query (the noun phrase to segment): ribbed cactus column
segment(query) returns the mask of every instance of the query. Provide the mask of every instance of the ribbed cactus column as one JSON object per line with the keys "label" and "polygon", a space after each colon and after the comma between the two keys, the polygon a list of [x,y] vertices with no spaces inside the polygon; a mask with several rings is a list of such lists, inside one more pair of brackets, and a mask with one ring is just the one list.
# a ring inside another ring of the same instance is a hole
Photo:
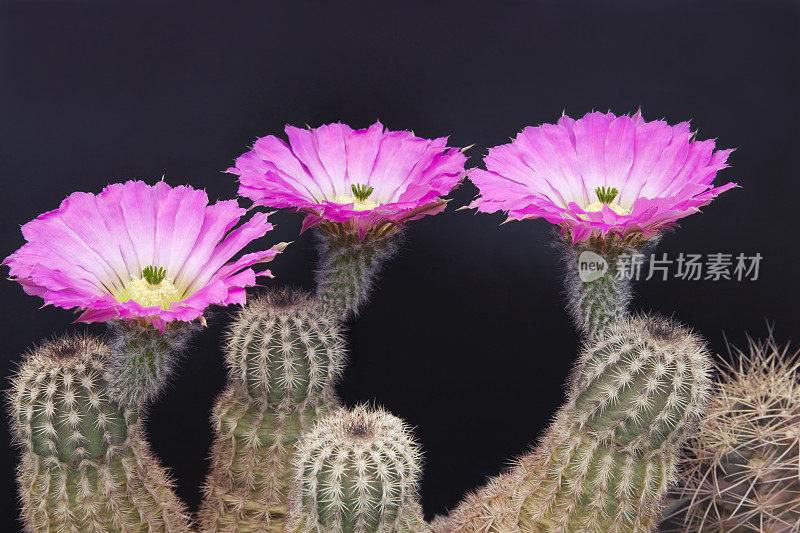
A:
{"label": "ribbed cactus column", "polygon": [[394,228],[386,228],[382,231],[372,230],[360,239],[357,232],[345,232],[336,226],[329,224],[315,230],[317,238],[319,260],[316,275],[318,297],[332,313],[344,320],[358,313],[359,308],[367,301],[376,276],[385,261],[396,253],[398,234]]}
{"label": "ribbed cactus column", "polygon": [[653,529],[660,511],[660,505],[672,477],[679,447],[687,436],[687,430],[699,418],[710,384],[708,355],[702,341],[688,330],[666,319],[647,317],[634,317],[615,324],[606,330],[580,358],[567,405],[559,413],[537,453],[537,469],[525,479],[518,490],[526,495],[522,501],[520,524],[522,528],[535,526],[545,531],[649,532]]}
{"label": "ribbed cactus column", "polygon": [[192,334],[200,328],[199,322],[185,322],[177,321],[169,322],[163,332],[159,332],[151,323],[138,319],[114,320],[109,323],[111,332],[110,341],[112,350],[109,356],[108,364],[110,376],[109,393],[114,400],[127,405],[142,406],[150,402],[163,392],[170,378],[175,372],[178,361],[185,350],[188,341]]}
{"label": "ribbed cactus column", "polygon": [[625,318],[605,329],[587,346],[576,367],[566,405],[559,412],[538,448],[521,459],[517,467],[468,500],[448,518],[438,521],[436,531],[520,531],[643,533],[652,531],[657,521],[663,497],[672,478],[679,448],[701,413],[709,388],[709,358],[702,341],[688,330],[667,319],[641,316]]}
{"label": "ribbed cactus column", "polygon": [[292,456],[299,434],[312,427],[318,417],[337,404],[332,385],[342,371],[344,348],[336,319],[315,300],[301,293],[281,292],[268,294],[250,302],[239,314],[229,331],[227,342],[228,385],[218,400],[212,416],[215,436],[212,452],[212,463],[200,512],[202,531],[282,532],[286,515]]}
{"label": "ribbed cactus column", "polygon": [[655,246],[657,238],[655,237],[646,242],[640,234],[634,234],[624,239],[612,233],[604,237],[596,236],[587,241],[574,245],[566,238],[558,237],[557,246],[561,248],[565,270],[565,285],[568,310],[579,330],[590,339],[612,324],[627,315],[630,301],[632,297],[632,285],[629,272],[620,272],[621,261],[630,260],[637,254],[643,255]]}
{"label": "ribbed cactus column", "polygon": [[322,419],[313,430],[301,438],[294,465],[295,471],[291,497],[291,516],[287,531],[300,532],[338,533],[407,532],[426,531],[417,500],[417,488],[420,471],[419,452],[404,423],[399,419],[381,410],[371,410],[364,406],[359,406],[351,410],[341,409]]}
{"label": "ribbed cactus column", "polygon": [[135,408],[121,405],[109,398],[106,391],[109,376],[106,366],[110,348],[91,337],[67,337],[45,344],[28,354],[15,377],[10,392],[11,418],[15,439],[22,449],[22,458],[17,473],[25,530],[31,532],[55,531],[64,532],[188,532],[190,522],[183,505],[172,492],[172,484],[144,440],[140,419]]}

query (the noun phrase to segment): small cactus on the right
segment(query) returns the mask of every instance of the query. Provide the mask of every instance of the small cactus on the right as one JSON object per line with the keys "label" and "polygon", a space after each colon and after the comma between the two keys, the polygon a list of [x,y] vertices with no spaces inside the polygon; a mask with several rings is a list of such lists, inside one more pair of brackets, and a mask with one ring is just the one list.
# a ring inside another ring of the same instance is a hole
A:
{"label": "small cactus on the right", "polygon": [[761,532],[766,533],[788,533],[800,531],[800,359],[797,352],[789,353],[788,345],[780,348],[771,337],[762,341],[750,340],[747,351],[735,350],[732,363],[717,363],[720,377],[710,404],[696,434],[691,438],[677,486],[672,492],[673,510],[662,525],[662,531],[725,533]]}
{"label": "small cactus on the right", "polygon": [[405,424],[398,418],[382,410],[372,410],[362,405],[351,410],[341,409],[320,420],[315,428],[301,438],[295,458],[294,477],[290,502],[290,518],[287,531],[303,533],[328,533],[419,532],[427,530],[417,500],[418,480],[420,473],[420,454]]}

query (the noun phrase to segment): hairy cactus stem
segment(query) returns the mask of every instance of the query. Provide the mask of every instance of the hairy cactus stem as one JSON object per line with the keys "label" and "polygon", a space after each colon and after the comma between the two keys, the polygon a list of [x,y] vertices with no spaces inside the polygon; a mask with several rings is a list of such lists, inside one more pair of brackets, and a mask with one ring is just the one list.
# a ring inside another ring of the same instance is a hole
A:
{"label": "hairy cactus stem", "polygon": [[555,242],[562,252],[562,260],[565,271],[565,289],[568,311],[577,327],[587,338],[591,338],[627,314],[632,295],[632,271],[625,271],[625,261],[629,261],[630,268],[644,268],[644,260],[636,266],[637,258],[645,258],[647,253],[655,247],[660,237],[634,233],[624,237],[611,233],[605,236],[595,235],[586,241],[573,244],[571,235],[567,232],[556,238]]}
{"label": "hairy cactus stem", "polygon": [[669,320],[653,317],[639,316],[626,319],[608,328],[585,350],[576,367],[568,402],[560,412],[540,448],[538,463],[542,467],[522,484],[529,492],[522,505],[521,523],[532,523],[545,530],[647,532],[654,528],[664,495],[673,476],[679,448],[700,415],[710,386],[710,361],[702,341],[686,329]]}
{"label": "hairy cactus stem", "polygon": [[122,404],[142,407],[147,405],[163,392],[176,371],[180,359],[186,349],[191,336],[202,327],[199,321],[190,322],[174,321],[168,323],[162,333],[145,320],[133,319],[131,320],[113,320],[109,322],[111,352],[108,363],[110,376],[109,387],[109,395],[116,401]]}
{"label": "hairy cactus stem", "polygon": [[355,315],[368,299],[375,279],[384,263],[396,253],[400,232],[398,227],[388,223],[359,235],[357,228],[347,231],[336,225],[324,223],[314,227],[317,239],[319,261],[316,273],[317,291],[318,297],[331,312],[343,320]]}

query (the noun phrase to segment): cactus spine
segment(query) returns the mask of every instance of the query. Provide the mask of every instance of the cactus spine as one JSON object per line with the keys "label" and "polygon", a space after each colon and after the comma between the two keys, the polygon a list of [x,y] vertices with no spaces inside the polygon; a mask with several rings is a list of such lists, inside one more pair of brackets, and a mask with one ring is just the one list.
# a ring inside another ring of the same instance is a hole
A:
{"label": "cactus spine", "polygon": [[425,527],[417,500],[420,454],[404,423],[399,419],[381,410],[371,410],[362,405],[351,410],[341,409],[320,420],[315,428],[301,438],[294,465],[294,477],[291,496],[291,517],[287,531],[306,532],[341,532],[354,533],[423,531]]}
{"label": "cactus spine", "polygon": [[[438,531],[549,531],[651,532],[661,509],[661,501],[673,476],[677,453],[689,429],[699,416],[709,387],[709,361],[703,343],[691,332],[666,319],[642,316],[624,319],[607,328],[588,344],[577,365],[566,404],[559,412],[538,448],[520,461],[514,470],[491,484],[454,513],[453,517],[438,522]],[[487,511],[500,513],[487,516]]]}
{"label": "cactus spine", "polygon": [[[572,244],[569,235],[558,238],[557,246],[561,248],[565,270],[565,289],[567,300],[567,309],[579,330],[588,338],[592,338],[617,321],[627,315],[632,293],[631,281],[625,272],[619,271],[620,259],[635,254],[642,254],[656,245],[658,236],[647,240],[637,233],[625,238],[611,233],[605,236],[594,236],[584,243]],[[579,261],[604,261],[608,270],[596,279],[585,280],[581,277]]]}
{"label": "cactus spine", "polygon": [[345,231],[332,224],[328,224],[316,230],[319,260],[316,275],[318,297],[333,314],[344,320],[358,313],[360,307],[367,301],[375,279],[382,265],[396,252],[398,233],[394,227],[386,227],[368,232],[363,238],[354,232]]}
{"label": "cactus spine", "polygon": [[723,533],[736,532],[790,533],[800,530],[800,377],[798,353],[789,354],[788,346],[781,348],[770,338],[764,341],[750,340],[747,352],[736,350],[731,364],[718,363],[719,379],[704,418],[689,443],[677,484],[671,495],[678,501],[679,511],[661,526],[663,531]]}
{"label": "cactus spine", "polygon": [[313,426],[316,418],[337,404],[332,385],[341,373],[344,357],[344,347],[336,319],[317,302],[306,295],[287,291],[268,294],[250,302],[239,314],[230,329],[227,340],[228,385],[218,399],[212,415],[215,436],[213,445],[211,471],[205,484],[205,498],[199,511],[202,531],[278,532],[283,530],[286,515],[292,456],[299,434]]}
{"label": "cactus spine", "polygon": [[163,392],[171,376],[175,373],[178,360],[185,350],[191,334],[199,328],[199,324],[177,321],[169,322],[162,333],[145,321],[135,320],[114,320],[110,322],[111,336],[111,352],[108,363],[110,375],[109,386],[109,394],[116,401],[122,404],[140,406],[148,404]]}
{"label": "cactus spine", "polygon": [[106,365],[110,350],[106,345],[90,337],[74,336],[47,343],[29,353],[12,381],[10,393],[11,417],[15,440],[23,452],[17,475],[25,530],[29,532],[60,531],[77,533],[122,531],[139,532],[189,532],[190,522],[183,505],[173,493],[171,482],[144,440],[141,420],[135,407],[121,405],[108,397],[106,389],[109,377]]}

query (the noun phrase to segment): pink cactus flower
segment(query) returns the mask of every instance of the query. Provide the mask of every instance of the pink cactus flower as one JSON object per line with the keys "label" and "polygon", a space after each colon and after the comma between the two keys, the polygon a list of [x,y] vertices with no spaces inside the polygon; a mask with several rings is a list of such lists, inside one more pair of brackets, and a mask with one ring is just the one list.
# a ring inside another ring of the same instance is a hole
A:
{"label": "pink cactus flower", "polygon": [[260,205],[281,208],[293,208],[306,214],[302,230],[319,223],[358,234],[361,239],[369,231],[379,232],[402,225],[406,221],[437,213],[444,209],[446,201],[439,197],[450,192],[463,178],[466,158],[458,149],[446,147],[446,137],[430,140],[417,137],[406,131],[388,131],[377,121],[367,129],[354,130],[345,124],[335,123],[312,129],[303,129],[289,126],[285,128],[289,143],[271,135],[258,139],[251,150],[240,156],[229,172],[239,176],[239,194]]}
{"label": "pink cactus flower", "polygon": [[204,311],[209,305],[243,304],[246,298],[245,287],[255,285],[257,276],[272,276],[267,269],[257,273],[250,266],[270,260],[286,246],[282,243],[270,249],[246,254],[231,262],[232,257],[254,239],[264,236],[272,227],[265,214],[257,213],[237,228],[233,229],[245,212],[234,199],[210,205],[206,193],[187,186],[171,187],[162,181],[153,186],[140,181],[110,184],[99,194],[75,192],[65,199],[57,209],[43,214],[21,227],[26,243],[2,262],[10,267],[10,275],[30,294],[42,297],[47,305],[83,310],[78,321],[93,322],[114,319],[143,319],[163,331],[168,322],[202,320]]}
{"label": "pink cactus flower", "polygon": [[576,120],[564,115],[557,123],[525,128],[511,143],[491,148],[485,158],[486,170],[473,170],[469,178],[480,190],[480,196],[469,206],[483,212],[506,211],[510,220],[541,217],[559,226],[563,235],[571,239],[573,244],[612,234],[625,238],[637,233],[646,239],[675,224],[676,220],[699,211],[719,194],[738,185],[733,182],[714,188],[713,181],[718,171],[726,167],[726,160],[732,150],[716,150],[714,140],[696,141],[687,122],[671,126],[663,121],[646,122],[639,112],[632,116],[618,116],[594,112]]}

